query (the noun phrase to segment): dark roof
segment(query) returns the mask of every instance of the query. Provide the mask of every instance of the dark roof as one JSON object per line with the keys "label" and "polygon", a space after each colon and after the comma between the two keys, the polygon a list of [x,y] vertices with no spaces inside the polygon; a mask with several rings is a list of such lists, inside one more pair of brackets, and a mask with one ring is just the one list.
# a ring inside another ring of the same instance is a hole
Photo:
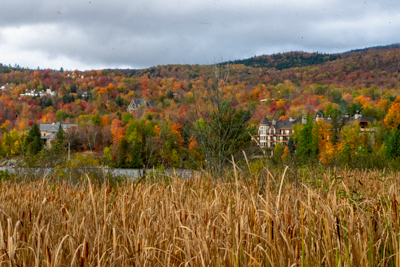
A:
{"label": "dark roof", "polygon": [[[339,116],[338,120],[340,121],[344,120],[346,124],[353,124],[355,121],[360,122],[367,122],[372,123],[376,120],[372,117],[359,115],[357,114],[355,115],[350,117],[347,115],[343,115]],[[318,120],[323,120],[329,123],[331,122],[331,118],[330,117],[326,118],[322,117],[319,117]],[[316,118],[312,121],[316,122]],[[357,119],[354,117],[358,116],[358,118]]]}
{"label": "dark roof", "polygon": [[269,125],[272,123],[268,121],[270,120],[267,119],[267,117],[264,117],[260,123],[260,125]]}
{"label": "dark roof", "polygon": [[144,99],[134,99],[132,102],[137,106],[146,104],[147,101]]}
{"label": "dark roof", "polygon": [[297,120],[291,121],[288,119],[286,120],[280,120],[276,121],[276,123],[277,124],[273,125],[276,130],[283,129],[291,129],[294,124],[299,122]]}
{"label": "dark roof", "polygon": [[152,107],[156,106],[154,102],[149,102],[145,99],[133,99],[129,105],[128,108],[128,110],[137,108],[141,106]]}
{"label": "dark roof", "polygon": [[[41,123],[40,126],[40,131],[44,131],[56,133],[58,132],[60,125],[60,123],[58,122],[56,123]],[[72,127],[76,127],[79,125],[75,124],[69,124],[65,123],[60,126],[64,129],[68,129]]]}
{"label": "dark roof", "polygon": [[349,119],[349,123],[353,123],[354,121],[363,122],[367,122],[372,123],[376,120],[372,117],[366,116],[360,116],[362,117],[358,117],[356,120],[354,117],[352,117]]}

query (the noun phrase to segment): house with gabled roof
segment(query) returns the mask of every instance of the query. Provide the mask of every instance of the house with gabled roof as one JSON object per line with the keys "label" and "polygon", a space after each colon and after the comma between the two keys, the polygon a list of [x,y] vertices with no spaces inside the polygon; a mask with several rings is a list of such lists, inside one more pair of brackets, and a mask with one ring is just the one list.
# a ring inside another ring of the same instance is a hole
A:
{"label": "house with gabled roof", "polygon": [[149,107],[153,107],[155,106],[154,102],[149,102],[145,99],[133,99],[129,105],[127,109],[128,111],[132,111],[139,108],[139,107],[144,106]]}
{"label": "house with gabled roof", "polygon": [[76,129],[78,126],[78,124],[69,123],[65,123],[61,124],[59,122],[55,123],[41,123],[40,126],[41,139],[45,144],[47,148],[51,148],[51,141],[56,140],[56,136],[59,130],[60,124],[65,133],[66,132],[75,127]]}
{"label": "house with gabled roof", "polygon": [[263,148],[273,150],[278,143],[283,143],[283,145],[286,145],[289,139],[289,136],[294,132],[293,125],[299,122],[291,117],[287,120],[275,120],[269,121],[265,116],[260,124],[259,130],[258,139],[260,147]]}
{"label": "house with gabled roof", "polygon": [[[307,120],[305,114],[300,120],[296,120],[291,117],[287,120],[275,120],[269,121],[267,117],[264,117],[260,123],[259,127],[258,136],[258,140],[260,148],[271,151],[272,156],[277,143],[281,143],[286,146],[291,134],[295,133],[294,132],[293,125],[297,123],[305,124]],[[348,116],[348,114],[341,116],[338,120],[343,120],[348,125],[357,122],[360,127],[362,132],[369,130],[368,126],[374,122],[374,118],[366,116],[362,116],[359,111],[353,116]],[[331,123],[331,117],[325,118],[321,114],[317,114],[315,119],[312,121],[316,122],[323,119],[326,123]],[[374,132],[373,128],[371,132]]]}

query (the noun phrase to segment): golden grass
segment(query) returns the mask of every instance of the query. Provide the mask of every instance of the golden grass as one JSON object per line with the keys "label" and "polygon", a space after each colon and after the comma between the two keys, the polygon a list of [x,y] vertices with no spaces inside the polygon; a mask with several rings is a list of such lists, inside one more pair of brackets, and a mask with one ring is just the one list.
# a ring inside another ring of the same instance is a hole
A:
{"label": "golden grass", "polygon": [[17,183],[11,182],[0,182],[0,254],[2,266],[400,266],[399,213],[399,172],[385,176],[378,172],[341,171],[340,173],[328,172],[322,174],[306,173],[291,175],[299,180],[293,183],[286,175],[239,178],[230,183],[203,177],[188,179],[172,178],[166,181],[136,183],[129,180],[116,186],[83,183],[71,186],[66,182],[51,182],[47,180]]}

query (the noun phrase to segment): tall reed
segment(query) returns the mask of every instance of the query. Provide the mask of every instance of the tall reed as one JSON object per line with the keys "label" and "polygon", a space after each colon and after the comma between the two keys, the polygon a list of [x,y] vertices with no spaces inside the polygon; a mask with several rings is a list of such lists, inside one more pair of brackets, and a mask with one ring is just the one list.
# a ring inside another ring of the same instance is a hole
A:
{"label": "tall reed", "polygon": [[0,182],[0,254],[2,266],[327,266],[400,266],[399,213],[399,173],[386,174],[376,171],[329,170],[322,174],[310,171],[296,174],[296,181],[289,179],[288,172],[274,176],[266,170],[260,175],[251,174],[243,175],[235,170],[231,182],[200,175],[185,179],[174,177],[152,181],[126,181],[114,187],[106,184],[88,183],[87,179],[76,185],[65,182],[53,182],[47,179],[28,182]]}

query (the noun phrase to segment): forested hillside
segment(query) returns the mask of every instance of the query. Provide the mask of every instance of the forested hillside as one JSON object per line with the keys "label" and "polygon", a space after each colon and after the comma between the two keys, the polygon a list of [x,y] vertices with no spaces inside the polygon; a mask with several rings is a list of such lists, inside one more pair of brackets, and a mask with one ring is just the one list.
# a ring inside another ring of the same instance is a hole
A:
{"label": "forested hillside", "polygon": [[280,54],[258,56],[247,59],[231,61],[228,63],[233,64],[242,64],[246,66],[268,68],[274,68],[280,70],[295,67],[309,66],[311,65],[320,64],[340,58],[340,54],[323,54],[317,53],[292,52],[288,53]]}
{"label": "forested hillside", "polygon": [[[293,52],[233,61],[228,64],[221,64],[223,77],[216,78],[214,66],[196,65],[168,65],[139,70],[96,70],[86,71],[30,70],[15,66],[0,66],[0,111],[1,139],[0,156],[5,157],[23,154],[23,136],[32,125],[47,122],[78,122],[78,129],[70,139],[72,148],[77,151],[90,150],[104,152],[108,161],[124,167],[150,166],[156,164],[179,167],[184,163],[181,155],[196,154],[199,144],[192,131],[199,118],[206,119],[212,117],[212,100],[210,87],[219,86],[221,96],[234,108],[250,112],[249,125],[257,126],[264,116],[277,119],[298,118],[308,113],[314,115],[319,111],[326,116],[332,115],[336,110],[352,115],[359,111],[384,123],[388,129],[399,126],[399,117],[393,116],[397,112],[400,93],[400,50],[398,45],[351,51],[332,55],[313,53]],[[143,107],[128,113],[127,108],[131,100],[142,98],[155,104],[150,107]],[[19,96],[31,90],[43,91],[50,88],[54,95],[38,96]],[[152,140],[152,149],[156,148],[159,154],[155,156],[149,152],[148,140]],[[122,145],[128,148],[121,152]],[[138,159],[137,154],[143,155]]]}

